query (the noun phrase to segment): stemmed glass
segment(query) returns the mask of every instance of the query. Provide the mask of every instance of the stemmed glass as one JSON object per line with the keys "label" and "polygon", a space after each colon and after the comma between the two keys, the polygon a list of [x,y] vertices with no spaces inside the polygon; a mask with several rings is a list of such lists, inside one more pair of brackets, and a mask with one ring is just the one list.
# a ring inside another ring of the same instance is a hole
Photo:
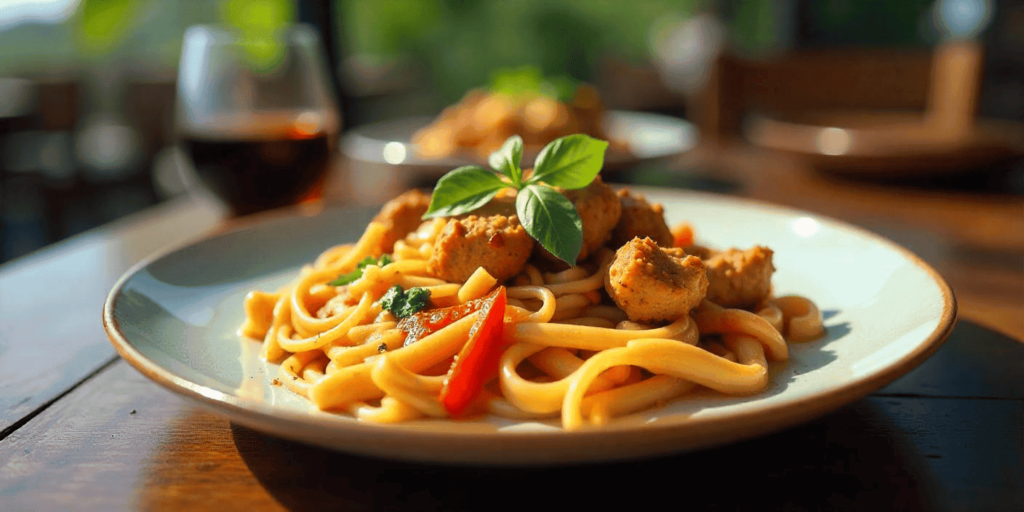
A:
{"label": "stemmed glass", "polygon": [[212,26],[193,26],[186,31],[181,56],[177,89],[176,127],[178,138],[202,184],[225,203],[234,215],[239,216],[319,197],[331,162],[340,121],[322,49],[315,32],[306,25],[293,25],[267,38],[244,37],[227,28]]}

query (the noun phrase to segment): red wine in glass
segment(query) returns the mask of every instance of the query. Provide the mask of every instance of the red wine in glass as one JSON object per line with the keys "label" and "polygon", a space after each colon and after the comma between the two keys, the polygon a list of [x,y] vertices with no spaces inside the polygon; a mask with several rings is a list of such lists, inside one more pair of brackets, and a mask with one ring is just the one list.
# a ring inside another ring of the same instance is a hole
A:
{"label": "red wine in glass", "polygon": [[340,123],[322,50],[314,31],[305,25],[294,25],[264,42],[274,51],[253,53],[242,38],[230,29],[214,26],[192,26],[186,32],[179,68],[177,122],[178,139],[201,183],[228,206],[234,215],[244,215],[318,198],[331,165],[335,139]]}
{"label": "red wine in glass", "polygon": [[180,135],[181,144],[191,160],[197,176],[207,188],[226,203],[235,215],[244,215],[318,198],[331,163],[333,134],[316,128],[314,123],[301,123],[302,116],[310,117],[316,114],[304,113],[290,120],[282,116],[257,115],[249,118],[245,124],[214,121],[200,129],[195,129]]}

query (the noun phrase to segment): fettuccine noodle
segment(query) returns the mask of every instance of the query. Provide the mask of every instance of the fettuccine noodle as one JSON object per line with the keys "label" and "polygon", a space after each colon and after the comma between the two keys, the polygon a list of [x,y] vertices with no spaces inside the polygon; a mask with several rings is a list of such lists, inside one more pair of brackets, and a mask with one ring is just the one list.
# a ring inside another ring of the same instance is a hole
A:
{"label": "fettuccine noodle", "polygon": [[[516,277],[507,281],[506,334],[510,344],[501,356],[498,374],[475,404],[474,411],[519,419],[558,418],[567,431],[607,423],[612,418],[664,404],[702,386],[727,394],[748,395],[762,392],[768,385],[768,363],[789,358],[788,341],[806,341],[822,334],[821,314],[811,301],[797,296],[769,297],[750,309],[724,308],[706,299],[688,315],[653,326],[632,321],[603,295],[607,270],[614,252],[604,251],[589,265],[575,266],[566,271],[546,273],[530,264]],[[432,307],[460,305],[485,296],[502,284],[481,267],[464,283],[447,282],[429,274],[427,263],[444,222],[429,222],[395,244],[391,264],[365,266],[362,277],[344,287],[326,284],[355,268],[358,262],[375,253],[387,231],[386,225],[372,221],[356,243],[329,248],[279,291],[250,293],[244,304],[246,321],[240,333],[263,341],[261,357],[280,366],[280,381],[320,409],[348,413],[361,421],[390,423],[449,416],[438,398],[453,358],[463,347],[480,312],[472,312],[409,344],[394,315],[382,309],[380,298],[392,285],[429,289]]]}

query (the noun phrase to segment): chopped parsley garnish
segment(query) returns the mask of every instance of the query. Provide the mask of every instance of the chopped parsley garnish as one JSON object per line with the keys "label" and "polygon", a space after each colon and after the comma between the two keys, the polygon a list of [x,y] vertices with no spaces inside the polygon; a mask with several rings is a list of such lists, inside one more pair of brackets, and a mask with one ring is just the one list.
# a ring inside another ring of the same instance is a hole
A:
{"label": "chopped parsley garnish", "polygon": [[404,291],[400,286],[396,285],[390,288],[381,299],[382,308],[390,312],[397,318],[406,318],[418,312],[423,309],[428,305],[430,297],[430,292],[427,288],[414,287]]}
{"label": "chopped parsley garnish", "polygon": [[349,284],[357,280],[362,277],[364,267],[371,265],[375,265],[379,267],[383,267],[393,262],[393,258],[389,254],[384,254],[378,259],[368,256],[358,263],[355,269],[348,273],[340,275],[337,279],[326,284],[333,286],[341,286]]}

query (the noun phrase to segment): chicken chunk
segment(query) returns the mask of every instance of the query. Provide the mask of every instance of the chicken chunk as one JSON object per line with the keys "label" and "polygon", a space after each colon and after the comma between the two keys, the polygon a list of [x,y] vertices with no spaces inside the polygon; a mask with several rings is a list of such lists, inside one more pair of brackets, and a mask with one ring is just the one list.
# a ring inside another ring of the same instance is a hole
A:
{"label": "chicken chunk", "polygon": [[637,194],[635,195],[624,189],[617,192],[621,203],[621,216],[613,231],[611,242],[615,248],[620,247],[634,238],[650,238],[660,246],[665,248],[672,247],[674,243],[674,237],[664,218],[664,210],[661,204],[649,204],[643,195]]}
{"label": "chicken chunk", "polygon": [[391,253],[395,242],[402,239],[407,235],[417,229],[422,224],[422,216],[427,210],[431,200],[431,196],[419,190],[414,189],[408,191],[389,201],[384,205],[379,213],[374,217],[373,221],[384,224],[387,229],[379,248],[381,253]]}
{"label": "chicken chunk", "polygon": [[428,271],[439,278],[452,282],[464,282],[481,266],[500,282],[519,274],[523,269],[533,249],[533,240],[519,222],[516,216],[495,215],[483,217],[475,215],[450,219],[435,241],[433,254],[428,261]]}
{"label": "chicken chunk", "polygon": [[614,301],[633,322],[651,322],[675,320],[685,315],[702,301],[708,286],[708,278],[700,258],[686,255],[680,248],[661,248],[650,238],[634,238],[620,248],[605,278],[605,288]]}
{"label": "chicken chunk", "polygon": [[745,251],[731,249],[712,253],[705,261],[709,283],[707,299],[724,307],[750,308],[755,306],[771,294],[771,276],[775,269],[772,264],[772,251],[766,247],[755,246]]}
{"label": "chicken chunk", "polygon": [[702,260],[707,260],[720,252],[704,246],[697,244],[692,244],[684,249],[685,253],[691,255],[696,256]]}
{"label": "chicken chunk", "polygon": [[456,217],[461,219],[473,215],[480,217],[489,217],[495,215],[502,215],[508,217],[516,215],[516,204],[517,190],[510,188],[505,188],[498,191],[498,193],[487,203],[473,211]]}
{"label": "chicken chunk", "polygon": [[[614,191],[598,175],[588,186],[581,189],[571,190],[558,190],[573,203],[582,221],[583,240],[582,249],[576,261],[582,261],[592,254],[608,241],[614,228],[618,222],[622,213],[620,200]],[[552,263],[558,264],[559,260],[538,244],[534,249],[538,256]]]}

